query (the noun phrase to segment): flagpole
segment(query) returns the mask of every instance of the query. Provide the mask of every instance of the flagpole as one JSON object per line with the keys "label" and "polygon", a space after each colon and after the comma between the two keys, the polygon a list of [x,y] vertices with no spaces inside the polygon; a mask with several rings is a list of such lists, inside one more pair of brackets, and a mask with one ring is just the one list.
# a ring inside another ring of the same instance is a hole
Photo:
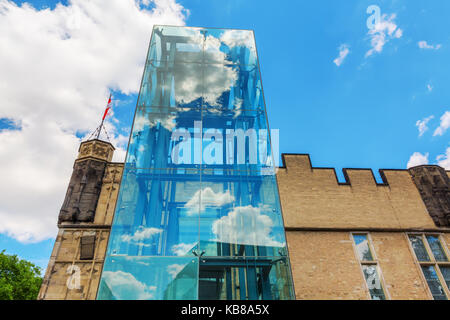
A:
{"label": "flagpole", "polygon": [[101,132],[101,128],[103,127],[105,116],[106,118],[106,112],[107,114],[109,104],[111,100],[111,92],[108,100],[108,102],[109,102],[107,106],[107,108],[104,115],[102,119],[102,121],[98,129],[98,131],[96,139],[100,139],[99,138]]}

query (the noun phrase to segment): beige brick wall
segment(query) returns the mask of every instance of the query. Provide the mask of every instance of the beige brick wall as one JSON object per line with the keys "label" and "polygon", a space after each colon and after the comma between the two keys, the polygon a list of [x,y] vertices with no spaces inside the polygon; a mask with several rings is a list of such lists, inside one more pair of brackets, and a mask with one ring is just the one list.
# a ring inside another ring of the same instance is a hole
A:
{"label": "beige brick wall", "polygon": [[423,280],[421,274],[421,270],[415,262],[415,258],[413,253],[409,246],[408,239],[405,233],[398,232],[394,233],[371,233],[372,243],[385,282],[386,288],[392,300],[422,300],[431,298],[428,294],[427,285]]}
{"label": "beige brick wall", "polygon": [[387,297],[393,299],[431,299],[426,282],[411,250],[405,231],[427,229],[442,233],[446,243],[450,243],[450,233],[445,233],[445,228],[437,228],[431,218],[409,173],[405,170],[384,170],[387,185],[376,184],[371,170],[350,169],[346,172],[350,183],[345,185],[338,183],[333,169],[312,168],[308,155],[284,155],[285,168],[280,168],[277,177],[285,225],[293,276],[297,299],[370,299],[354,249],[350,231],[365,230],[369,232],[387,293]]}
{"label": "beige brick wall", "polygon": [[[353,247],[353,241],[350,232],[288,231],[287,238],[295,290],[297,299],[325,299],[329,300],[342,299],[370,299],[357,256]],[[421,270],[415,262],[414,257],[409,247],[405,232],[378,232],[369,234],[372,241],[372,246],[381,274],[386,295],[388,299],[399,300],[417,299],[424,300],[431,298],[428,293],[427,286],[421,275]]]}
{"label": "beige brick wall", "polygon": [[373,178],[371,170],[347,170],[351,185],[338,185],[333,169],[324,169],[312,168],[307,155],[285,155],[286,168],[280,168],[277,177],[285,225],[286,227],[319,228],[436,228],[408,172],[403,170],[388,170],[384,172],[387,179],[388,185],[377,185]]}
{"label": "beige brick wall", "polygon": [[296,298],[301,300],[336,299],[368,299],[368,295],[363,278],[359,263],[353,251],[353,245],[348,232],[299,232],[295,231],[286,233],[289,250],[290,258],[296,296]]}

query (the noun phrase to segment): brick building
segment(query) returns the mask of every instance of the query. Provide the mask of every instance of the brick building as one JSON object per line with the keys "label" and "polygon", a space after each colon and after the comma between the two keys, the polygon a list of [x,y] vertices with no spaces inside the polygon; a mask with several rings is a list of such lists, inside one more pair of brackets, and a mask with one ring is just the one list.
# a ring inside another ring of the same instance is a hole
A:
{"label": "brick building", "polygon": [[[279,168],[277,175],[295,291],[297,299],[367,299],[382,297],[389,299],[430,299],[449,298],[450,272],[449,254],[450,234],[450,172],[434,165],[414,167],[408,170],[394,169],[379,170],[384,183],[377,183],[371,169],[343,169],[346,182],[340,183],[333,168],[313,168],[308,154],[283,154],[283,167]],[[110,162],[115,148],[110,144],[99,140],[91,140],[81,144],[66,198],[61,211],[58,224],[59,231],[38,299],[95,299],[97,292],[124,164]],[[363,269],[372,266],[376,269],[381,289],[370,290]],[[366,248],[364,260],[359,259]],[[366,245],[370,251],[368,255]]]}

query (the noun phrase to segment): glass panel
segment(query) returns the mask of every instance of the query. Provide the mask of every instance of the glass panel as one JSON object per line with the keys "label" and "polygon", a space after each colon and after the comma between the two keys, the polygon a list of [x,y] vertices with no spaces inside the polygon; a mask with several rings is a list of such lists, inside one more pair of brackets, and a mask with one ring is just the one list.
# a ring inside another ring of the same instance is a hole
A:
{"label": "glass panel", "polygon": [[410,235],[409,238],[417,258],[420,261],[430,261],[428,254],[423,242],[422,237],[421,235]]}
{"label": "glass panel", "polygon": [[157,60],[173,62],[203,63],[214,64],[237,64],[248,65],[257,64],[256,46],[254,40],[253,32],[249,30],[227,30],[215,29],[193,28],[184,28],[168,26],[159,26],[155,27],[151,42],[148,60]]}
{"label": "glass panel", "polygon": [[263,111],[264,105],[259,69],[256,65],[252,66],[228,65],[205,65],[204,76],[205,87],[204,96],[205,108],[229,109],[238,110],[253,110],[258,109]]}
{"label": "glass panel", "polygon": [[154,168],[159,169],[176,167],[193,168],[201,164],[201,114],[200,110],[173,108],[171,109],[160,109],[160,112],[148,112],[147,109],[138,109],[136,114],[128,151],[126,161],[127,166],[139,168]]}
{"label": "glass panel", "polygon": [[197,193],[197,197],[201,197],[200,218],[200,250],[206,256],[287,256],[284,230],[275,179],[273,176],[262,176],[256,173],[252,174],[245,174],[235,171],[228,172],[224,175],[216,174],[205,174],[210,170],[202,170],[202,191]]}
{"label": "glass panel", "polygon": [[447,287],[450,289],[450,266],[439,266],[440,270],[445,282],[446,282]]}
{"label": "glass panel", "polygon": [[204,69],[201,64],[175,63],[156,61],[149,61],[146,66],[138,102],[138,106],[153,107],[173,107],[196,108],[200,108],[202,103],[203,85],[203,77]]}
{"label": "glass panel", "polygon": [[353,237],[358,255],[360,261],[373,261],[373,257],[369,247],[367,236],[366,234],[353,234]]}
{"label": "glass panel", "polygon": [[102,300],[177,300],[198,299],[198,258],[186,257],[188,258],[148,257],[115,256],[107,258],[105,264],[99,289],[97,299]]}
{"label": "glass panel", "polygon": [[442,286],[440,281],[438,277],[434,266],[422,266],[423,273],[425,277],[431,292],[435,300],[447,300],[444,289]]}
{"label": "glass panel", "polygon": [[[180,264],[166,259],[192,259],[196,257],[209,261],[202,263],[202,281],[197,280],[197,285],[202,285],[201,297],[227,297],[238,298],[231,290],[222,291],[222,284],[228,287],[233,271],[246,284],[239,298],[290,299],[294,297],[281,210],[270,144],[261,82],[253,34],[251,31],[155,26],[147,58],[128,150],[104,267],[105,272],[102,278],[102,290],[109,293],[102,297],[119,298],[127,296],[113,290],[109,272],[131,273],[134,278],[149,287],[158,287],[157,298],[166,299],[178,298],[178,285],[168,285],[174,279],[166,270],[168,266]],[[228,153],[227,139],[223,135],[227,129],[244,132],[244,146],[238,151],[238,146]],[[255,130],[258,134],[256,148],[245,141],[248,130]],[[144,277],[144,269],[135,270],[140,264],[148,264],[149,282],[137,277]],[[154,285],[154,273],[166,279],[158,279],[162,284]],[[210,265],[211,259],[221,259],[222,264]],[[234,261],[236,257],[242,260],[237,266]],[[228,155],[233,161],[228,164]]]}
{"label": "glass panel", "polygon": [[441,244],[438,236],[428,235],[426,237],[429,245],[436,261],[441,261],[445,262],[448,261],[447,257]]}
{"label": "glass panel", "polygon": [[264,112],[247,110],[243,110],[238,114],[234,111],[220,111],[214,112],[210,110],[202,112],[203,138],[202,146],[203,150],[203,164],[202,168],[219,168],[235,170],[243,170],[260,171],[260,175],[263,171],[271,172],[269,169],[273,168],[272,149],[266,118]]}
{"label": "glass panel", "polygon": [[372,300],[386,300],[385,296],[377,269],[377,267],[372,265],[362,265],[363,272],[371,297]]}
{"label": "glass panel", "polygon": [[204,30],[200,28],[184,28],[168,26],[156,26],[153,31],[148,60],[153,60],[173,62],[176,61],[194,63],[203,61]]}
{"label": "glass panel", "polygon": [[237,30],[205,29],[205,62],[210,63],[231,63],[244,65],[257,64],[257,60],[256,49],[253,32],[250,30]]}
{"label": "glass panel", "polygon": [[272,300],[289,299],[293,293],[291,292],[292,286],[290,279],[288,262],[286,258],[275,258],[271,257],[257,258],[219,258],[203,257],[200,259],[199,284],[199,300]]}
{"label": "glass panel", "polygon": [[107,255],[152,256],[192,256],[197,248],[198,240],[199,206],[189,205],[188,203],[200,186],[200,179],[198,170],[173,169],[169,170],[151,170],[125,169],[122,180],[121,191],[117,203],[113,226],[111,232]]}

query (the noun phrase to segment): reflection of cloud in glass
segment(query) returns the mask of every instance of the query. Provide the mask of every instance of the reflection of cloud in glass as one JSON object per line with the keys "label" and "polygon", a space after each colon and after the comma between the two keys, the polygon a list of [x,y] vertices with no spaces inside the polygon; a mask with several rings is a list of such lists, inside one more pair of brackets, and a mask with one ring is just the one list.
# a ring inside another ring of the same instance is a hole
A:
{"label": "reflection of cloud in glass", "polygon": [[262,207],[254,207],[249,205],[245,206],[235,207],[229,214],[213,222],[212,226],[212,230],[216,237],[215,241],[221,242],[275,247],[283,247],[284,243],[276,241],[270,236],[271,231],[274,224],[272,220],[269,216],[261,214]]}
{"label": "reflection of cloud in glass", "polygon": [[206,59],[220,62],[224,62],[226,58],[226,54],[220,50],[221,43],[219,39],[213,36],[210,35],[206,37],[204,44],[205,57]]}
{"label": "reflection of cloud in glass", "polygon": [[[220,50],[223,43],[231,47],[236,46],[249,45],[253,47],[253,42],[251,33],[247,31],[245,38],[243,31],[226,31],[220,39],[210,35],[204,36],[201,29],[186,29],[177,36],[184,36],[187,43],[177,43],[177,56],[184,57],[188,62],[193,53],[201,54],[203,48],[205,58],[218,64],[213,65],[205,65],[204,68],[198,63],[183,63],[177,64],[173,71],[173,86],[175,90],[177,102],[181,103],[188,104],[202,97],[206,103],[214,105],[223,93],[230,90],[230,87],[234,85],[238,77],[237,71],[224,64],[231,63],[226,59],[228,55]],[[167,86],[166,90],[171,90],[172,85],[170,80]],[[165,30],[170,33],[170,29]],[[180,61],[184,61],[182,57]]]}
{"label": "reflection of cloud in glass", "polygon": [[185,265],[181,264],[173,264],[168,266],[167,267],[167,271],[172,277],[173,280],[178,274],[180,272],[184,269]]}
{"label": "reflection of cloud in glass", "polygon": [[[198,212],[199,210],[204,212],[205,206],[212,207],[219,207],[232,202],[236,199],[230,194],[229,190],[223,193],[219,192],[215,192],[209,187],[207,187],[202,190],[198,190],[190,200],[186,203],[184,207],[189,209],[188,215],[192,215]],[[199,206],[201,198],[201,209]]]}
{"label": "reflection of cloud in glass", "polygon": [[204,98],[204,102],[213,105],[217,104],[217,101],[223,93],[229,91],[232,86],[234,86],[238,78],[237,71],[231,67],[224,65],[217,64],[206,65],[203,67],[197,64],[179,64],[174,70],[174,76],[175,82],[174,86],[175,92],[175,96],[179,103],[188,104],[202,97]]}
{"label": "reflection of cloud in glass", "polygon": [[135,242],[136,244],[140,244],[144,245],[142,242],[153,237],[155,235],[159,234],[164,230],[160,229],[151,227],[152,228],[146,228],[140,227],[133,235],[125,234],[121,236],[121,240],[125,242]]}
{"label": "reflection of cloud in glass", "polygon": [[197,243],[195,242],[193,243],[188,244],[186,243],[182,243],[174,245],[171,248],[171,250],[175,255],[180,256],[186,255]]}
{"label": "reflection of cloud in glass", "polygon": [[238,46],[242,46],[246,47],[251,50],[254,50],[255,46],[252,32],[245,30],[227,30],[222,35],[220,40],[224,43],[231,48],[234,47]]}
{"label": "reflection of cloud in glass", "polygon": [[139,132],[144,130],[146,126],[150,127],[150,128],[155,126],[159,123],[165,128],[171,132],[176,126],[176,120],[175,122],[176,115],[171,114],[167,114],[157,115],[151,114],[145,116],[141,115],[136,117],[134,124],[133,132]]}
{"label": "reflection of cloud in glass", "polygon": [[139,281],[130,273],[119,271],[111,272],[113,271],[103,271],[102,278],[106,283],[115,297],[120,300],[148,300],[154,298],[154,294],[157,288],[154,286],[149,286]]}

